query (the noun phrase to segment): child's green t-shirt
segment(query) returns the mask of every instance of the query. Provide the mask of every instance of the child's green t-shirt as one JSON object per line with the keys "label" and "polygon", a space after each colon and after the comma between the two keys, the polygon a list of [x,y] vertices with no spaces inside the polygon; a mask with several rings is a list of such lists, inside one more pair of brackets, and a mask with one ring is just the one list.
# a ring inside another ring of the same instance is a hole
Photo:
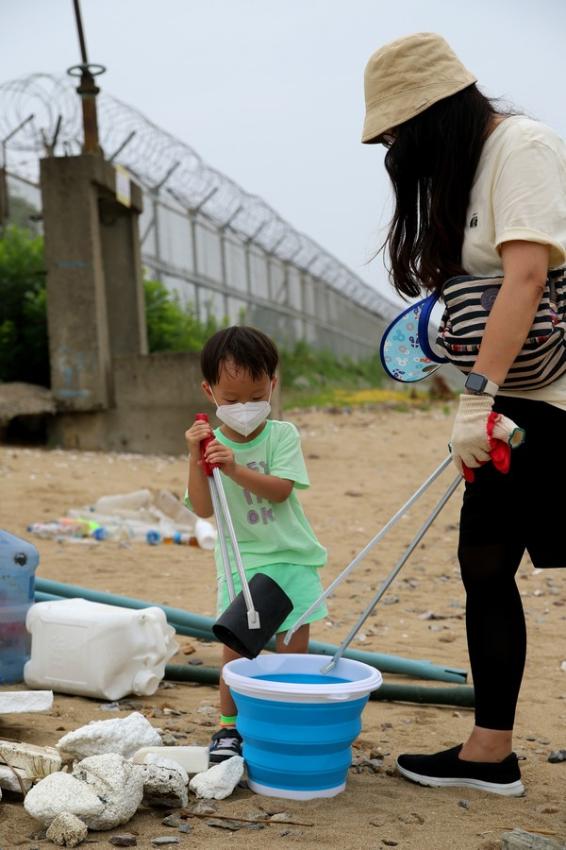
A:
{"label": "child's green t-shirt", "polygon": [[[258,471],[293,481],[294,487],[289,497],[281,503],[271,502],[246,490],[221,473],[225,491],[245,569],[283,563],[321,567],[327,562],[326,549],[320,544],[305,516],[295,491],[310,486],[297,429],[291,422],[268,420],[262,432],[252,441],[245,443],[234,442],[225,437],[218,428],[214,432],[216,439],[232,449],[237,463]],[[217,542],[215,554],[218,575],[224,575],[220,550]],[[229,541],[228,548],[233,572],[237,571]],[[192,508],[187,492],[185,496],[185,505]]]}

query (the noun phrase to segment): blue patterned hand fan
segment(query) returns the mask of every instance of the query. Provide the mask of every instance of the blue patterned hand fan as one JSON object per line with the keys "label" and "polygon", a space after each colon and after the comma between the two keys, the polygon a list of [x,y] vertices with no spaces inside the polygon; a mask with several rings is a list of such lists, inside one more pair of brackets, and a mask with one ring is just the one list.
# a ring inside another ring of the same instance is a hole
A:
{"label": "blue patterned hand fan", "polygon": [[417,382],[429,376],[449,360],[432,349],[429,339],[429,324],[431,315],[438,299],[438,294],[433,294],[408,307],[385,329],[380,346],[380,356],[383,367],[388,376],[400,382]]}

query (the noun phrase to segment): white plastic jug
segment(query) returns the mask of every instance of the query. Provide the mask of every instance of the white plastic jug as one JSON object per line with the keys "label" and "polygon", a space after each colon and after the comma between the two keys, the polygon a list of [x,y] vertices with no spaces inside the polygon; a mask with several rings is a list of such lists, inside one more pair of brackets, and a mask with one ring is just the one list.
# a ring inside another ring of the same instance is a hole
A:
{"label": "white plastic jug", "polygon": [[128,694],[151,695],[156,691],[165,671],[165,665],[178,649],[173,628],[168,625],[164,612],[156,607],[134,610],[89,601],[78,598],[37,603],[29,609],[26,625],[32,636],[31,658],[24,667],[24,680],[29,687],[48,688],[59,692],[116,700]]}

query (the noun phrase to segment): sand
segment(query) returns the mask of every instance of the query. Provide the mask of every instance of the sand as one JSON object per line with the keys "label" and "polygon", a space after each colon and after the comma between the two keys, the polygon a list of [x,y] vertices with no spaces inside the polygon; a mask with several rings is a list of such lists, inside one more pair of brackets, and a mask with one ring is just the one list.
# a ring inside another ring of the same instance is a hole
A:
{"label": "sand", "polygon": [[[563,839],[566,834],[564,795],[566,765],[547,762],[549,752],[566,746],[566,673],[559,668],[566,655],[563,638],[566,613],[566,585],[563,571],[535,572],[526,558],[518,578],[526,610],[530,641],[526,673],[518,714],[515,743],[528,793],[524,798],[506,799],[465,789],[434,790],[412,785],[393,774],[394,757],[400,752],[441,749],[463,741],[473,722],[472,712],[461,708],[370,702],[363,715],[364,728],[355,753],[382,752],[384,768],[376,774],[351,770],[346,792],[332,800],[280,803],[242,789],[218,806],[220,814],[247,817],[264,805],[279,808],[311,826],[270,825],[262,831],[226,832],[192,819],[193,832],[185,836],[160,824],[164,813],[144,809],[127,825],[114,832],[138,832],[138,847],[150,848],[153,836],[178,835],[181,847],[258,848],[296,844],[306,848],[377,848],[398,846],[401,850],[495,850],[502,833],[516,827]],[[323,574],[326,585],[446,455],[451,410],[440,407],[427,411],[400,412],[388,410],[336,414],[294,411],[287,415],[300,429],[313,487],[301,497],[308,516],[331,556]],[[379,606],[355,647],[418,658],[468,669],[463,613],[464,597],[456,560],[459,489],[389,592],[389,603]],[[103,495],[142,488],[169,488],[180,495],[185,487],[187,458],[86,453],[5,447],[0,449],[1,526],[23,536],[28,522],[52,519]],[[40,576],[165,603],[209,615],[214,613],[214,570],[211,554],[193,547],[132,545],[129,549],[108,541],[93,548],[39,540]],[[389,569],[453,474],[449,471],[335,594],[329,619],[316,624],[311,632],[316,639],[339,642],[362,609],[371,590]],[[190,684],[161,688],[154,697],[131,700],[155,725],[176,735],[179,743],[206,744],[213,729],[217,688]],[[91,720],[126,715],[102,710],[103,701],[56,695],[54,709],[46,714],[0,718],[0,737],[53,746],[64,733]],[[0,844],[1,848],[48,846],[29,837],[38,827],[18,801],[5,797],[0,804]],[[218,647],[179,637],[180,648],[196,648],[190,657],[181,651],[174,662],[201,659],[204,664],[217,664]],[[111,833],[90,833],[89,840],[107,848]],[[430,611],[447,619],[425,619]]]}

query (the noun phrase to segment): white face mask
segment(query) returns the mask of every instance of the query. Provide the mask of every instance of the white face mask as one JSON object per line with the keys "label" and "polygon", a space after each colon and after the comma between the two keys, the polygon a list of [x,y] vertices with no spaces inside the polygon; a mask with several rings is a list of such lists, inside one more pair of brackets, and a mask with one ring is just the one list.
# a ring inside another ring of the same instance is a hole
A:
{"label": "white face mask", "polygon": [[212,396],[217,406],[217,415],[220,420],[230,428],[239,434],[246,437],[259,427],[267,418],[271,411],[271,407],[270,402],[273,386],[271,385],[269,400],[265,401],[252,402],[218,405],[213,393]]}

